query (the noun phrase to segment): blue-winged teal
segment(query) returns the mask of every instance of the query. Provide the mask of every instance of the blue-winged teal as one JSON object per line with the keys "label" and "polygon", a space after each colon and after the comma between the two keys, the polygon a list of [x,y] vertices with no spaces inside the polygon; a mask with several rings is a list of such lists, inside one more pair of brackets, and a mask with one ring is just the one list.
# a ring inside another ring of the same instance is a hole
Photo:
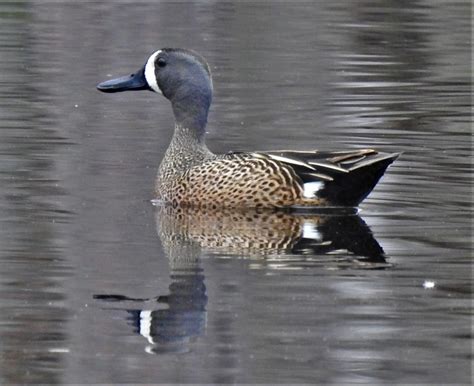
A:
{"label": "blue-winged teal", "polygon": [[101,91],[110,93],[131,90],[149,90],[161,94],[171,102],[175,118],[175,131],[170,145],[159,168],[156,184],[157,198],[175,205],[206,208],[227,207],[274,207],[356,206],[369,194],[390,164],[397,158],[399,154],[383,154],[371,149],[336,152],[304,151],[274,151],[229,153],[218,155],[213,153],[206,147],[204,139],[208,113],[212,98],[212,80],[209,66],[203,57],[190,50],[164,48],[153,53],[142,68],[134,74],[100,83],[97,88]]}

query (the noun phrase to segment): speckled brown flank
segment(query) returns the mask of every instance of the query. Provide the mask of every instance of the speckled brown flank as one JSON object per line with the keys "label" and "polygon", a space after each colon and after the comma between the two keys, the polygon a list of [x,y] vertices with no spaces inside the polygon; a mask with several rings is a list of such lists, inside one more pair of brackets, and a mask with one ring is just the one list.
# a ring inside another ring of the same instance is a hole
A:
{"label": "speckled brown flank", "polygon": [[[380,176],[397,155],[382,154],[370,149],[364,149],[344,152],[290,151],[253,152],[249,153],[232,153],[217,155],[210,152],[194,131],[177,125],[173,138],[159,169],[156,185],[157,198],[174,206],[186,206],[198,208],[269,208],[333,206],[355,206],[370,192]],[[308,198],[304,193],[304,184],[308,182],[320,183],[325,188]],[[352,198],[353,191],[356,198]]]}
{"label": "speckled brown flank", "polygon": [[185,153],[190,144],[179,133],[189,135],[187,131],[177,127],[178,135],[174,137],[160,168],[157,185],[157,195],[161,200],[171,203],[175,206],[180,205],[204,208],[231,207],[266,207],[287,207],[295,205],[321,205],[321,200],[303,198],[303,191],[302,182],[291,166],[273,160],[263,154],[256,156],[252,153],[215,155],[207,151],[201,151],[193,160],[189,156],[194,153]]}

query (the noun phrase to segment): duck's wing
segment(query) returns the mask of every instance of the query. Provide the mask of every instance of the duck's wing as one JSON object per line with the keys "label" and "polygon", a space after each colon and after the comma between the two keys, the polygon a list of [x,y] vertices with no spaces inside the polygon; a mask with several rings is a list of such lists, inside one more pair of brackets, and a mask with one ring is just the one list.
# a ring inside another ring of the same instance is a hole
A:
{"label": "duck's wing", "polygon": [[356,206],[369,194],[390,164],[398,157],[399,153],[387,154],[371,149],[359,149],[361,150],[330,152],[281,150],[258,152],[252,154],[266,156],[281,163],[291,166],[304,185],[305,197],[310,198],[314,196],[326,199],[334,205],[349,206]]}

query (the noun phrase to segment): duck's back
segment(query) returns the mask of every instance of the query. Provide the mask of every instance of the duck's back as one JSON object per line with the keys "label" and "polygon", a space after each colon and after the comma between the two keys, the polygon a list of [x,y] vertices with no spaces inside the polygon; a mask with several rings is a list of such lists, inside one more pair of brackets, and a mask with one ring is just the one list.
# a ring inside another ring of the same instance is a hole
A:
{"label": "duck's back", "polygon": [[[203,208],[234,207],[281,207],[356,206],[369,194],[388,166],[398,156],[379,153],[373,150],[364,149],[350,152],[320,153],[315,151],[307,152],[275,151],[271,152],[231,153],[223,155],[202,154],[188,161],[188,167],[177,172],[165,172],[166,168],[160,167],[156,193],[160,200],[177,205],[193,206]],[[169,168],[169,161],[165,158],[163,162]]]}

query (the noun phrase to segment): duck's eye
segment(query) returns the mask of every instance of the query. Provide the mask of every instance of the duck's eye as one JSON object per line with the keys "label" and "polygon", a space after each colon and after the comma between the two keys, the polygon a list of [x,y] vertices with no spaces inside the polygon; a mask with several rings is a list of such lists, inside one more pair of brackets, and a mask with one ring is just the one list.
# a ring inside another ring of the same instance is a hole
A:
{"label": "duck's eye", "polygon": [[161,68],[166,66],[167,63],[166,63],[165,59],[160,57],[159,59],[158,57],[157,63],[158,67],[162,67]]}

